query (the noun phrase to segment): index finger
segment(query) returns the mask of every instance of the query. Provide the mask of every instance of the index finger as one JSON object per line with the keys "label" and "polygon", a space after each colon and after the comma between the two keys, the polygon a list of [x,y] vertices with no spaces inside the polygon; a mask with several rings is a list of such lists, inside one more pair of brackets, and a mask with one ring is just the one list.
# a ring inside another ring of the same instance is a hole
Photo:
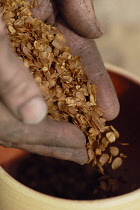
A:
{"label": "index finger", "polygon": [[23,121],[24,123],[33,124],[39,123],[46,116],[47,110],[46,104],[43,98],[42,94],[30,73],[29,74],[29,69],[25,67],[23,63],[10,48],[4,24],[1,17],[0,18],[0,97],[5,104],[17,118]]}
{"label": "index finger", "polygon": [[36,125],[28,125],[24,124],[13,116],[8,109],[0,100],[0,111],[1,115],[0,120],[0,140],[2,140],[6,144],[2,146],[5,146],[10,145],[10,147],[16,147],[24,144],[41,145],[47,146],[56,147],[79,148],[84,148],[86,144],[86,139],[82,131],[76,127],[76,126],[71,123],[70,123],[63,121],[60,122],[54,121],[48,118],[44,119],[40,124]]}
{"label": "index finger", "polygon": [[50,147],[41,145],[37,145],[23,144],[24,145],[19,145],[18,149],[22,149],[32,153],[36,153],[37,154],[46,156],[53,157],[60,159],[67,160],[71,161],[76,162],[82,165],[87,163],[88,159],[88,155],[86,147],[80,148],[81,149],[59,147]]}

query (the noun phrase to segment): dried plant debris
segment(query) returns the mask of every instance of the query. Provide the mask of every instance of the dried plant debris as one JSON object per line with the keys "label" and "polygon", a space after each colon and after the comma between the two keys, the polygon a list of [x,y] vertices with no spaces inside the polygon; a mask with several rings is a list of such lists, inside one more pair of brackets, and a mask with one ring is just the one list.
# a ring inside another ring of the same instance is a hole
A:
{"label": "dried plant debris", "polygon": [[117,156],[119,153],[119,149],[116,147],[110,147],[110,152],[112,156]]}
{"label": "dried plant debris", "polygon": [[120,157],[118,157],[114,159],[112,163],[112,169],[115,169],[119,168],[122,164],[122,158]]}
{"label": "dried plant debris", "polygon": [[101,176],[98,180],[99,184],[98,185],[93,191],[94,196],[98,197],[103,198],[113,197],[119,195],[120,191],[120,186],[121,186],[123,182],[121,181],[120,177],[116,178],[106,175]]}
{"label": "dried plant debris", "polygon": [[[106,150],[111,143],[115,142],[119,135],[118,131],[112,126],[105,126],[104,112],[96,103],[96,93],[97,89],[94,84],[90,84],[87,76],[84,72],[79,56],[73,56],[70,50],[66,45],[66,41],[63,36],[57,28],[42,22],[37,19],[32,17],[30,9],[31,5],[27,0],[1,0],[1,6],[3,10],[3,19],[6,23],[8,36],[11,42],[12,48],[18,55],[19,58],[23,60],[24,65],[29,68],[30,71],[42,92],[45,100],[48,106],[48,117],[56,121],[65,120],[74,124],[82,130],[87,138],[87,149],[89,157],[89,162],[92,162],[92,166],[98,166],[100,173],[104,172],[103,166],[108,163],[112,163],[112,156],[117,156],[119,152],[118,148],[110,147],[110,154],[106,154]],[[112,164],[112,168],[115,169],[122,161],[121,156],[119,159],[115,159]],[[38,2],[33,1],[32,6]]]}

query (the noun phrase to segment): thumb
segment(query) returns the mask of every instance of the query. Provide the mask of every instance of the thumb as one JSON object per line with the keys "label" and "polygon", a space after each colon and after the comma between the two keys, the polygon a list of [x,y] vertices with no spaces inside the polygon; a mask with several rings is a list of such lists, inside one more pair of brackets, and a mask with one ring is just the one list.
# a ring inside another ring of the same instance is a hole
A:
{"label": "thumb", "polygon": [[59,8],[61,15],[65,21],[75,32],[81,36],[86,38],[90,38],[94,39],[95,38],[99,38],[102,34],[99,23],[96,17],[93,5],[93,1],[91,0],[64,0],[66,1],[60,0],[55,0],[55,1]]}
{"label": "thumb", "polygon": [[23,64],[21,60],[19,60],[9,47],[7,38],[6,37],[5,26],[3,22],[1,16],[0,19],[0,98],[3,102],[11,111],[17,118],[28,124],[34,124],[38,123],[43,120],[43,119],[46,115],[47,111],[46,105],[43,99],[41,92],[34,81],[34,80],[29,71]]}

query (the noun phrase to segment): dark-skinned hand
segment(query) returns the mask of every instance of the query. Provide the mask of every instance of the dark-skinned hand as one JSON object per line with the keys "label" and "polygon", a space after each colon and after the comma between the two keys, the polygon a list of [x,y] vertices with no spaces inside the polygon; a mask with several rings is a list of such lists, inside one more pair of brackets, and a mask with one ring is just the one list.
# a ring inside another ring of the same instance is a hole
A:
{"label": "dark-skinned hand", "polygon": [[[86,140],[84,135],[77,127],[70,123],[62,121],[63,122],[56,122],[46,117],[47,111],[47,107],[40,91],[29,72],[23,64],[11,50],[6,36],[5,27],[1,17],[0,18],[0,111],[1,115],[0,120],[0,145],[7,147],[13,147],[39,154],[74,161],[81,164],[85,164],[88,159],[86,148],[85,149]],[[107,120],[112,120],[119,114],[119,105],[114,88],[108,75],[105,69],[100,55],[93,39],[100,37],[102,33],[95,15],[94,9],[92,4],[92,0],[42,0],[38,0],[38,4],[32,10],[32,15],[37,18],[50,24],[58,27],[66,38],[68,47],[71,47],[73,54],[81,55],[81,60],[84,65],[84,71],[89,75],[90,81],[98,87],[97,97],[97,101],[101,108],[105,110],[105,116]]]}

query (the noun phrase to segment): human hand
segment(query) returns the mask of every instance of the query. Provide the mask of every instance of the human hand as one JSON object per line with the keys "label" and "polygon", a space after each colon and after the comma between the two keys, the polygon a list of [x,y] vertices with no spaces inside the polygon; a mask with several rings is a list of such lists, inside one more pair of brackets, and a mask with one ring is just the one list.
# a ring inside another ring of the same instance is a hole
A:
{"label": "human hand", "polygon": [[[0,126],[2,129],[0,139],[2,139],[1,144],[8,147],[14,147],[23,149],[32,152],[48,156],[53,156],[58,158],[71,160],[82,164],[86,163],[88,158],[85,146],[85,137],[81,131],[73,125],[66,122],[55,122],[47,118],[38,125],[30,126],[24,124],[20,121],[21,119],[26,123],[38,123],[43,117],[38,120],[34,119],[37,115],[37,111],[41,111],[41,108],[37,109],[32,105],[29,109],[25,111],[26,120],[18,116],[17,111],[19,108],[17,102],[19,103],[19,94],[25,105],[26,95],[21,86],[24,82],[27,92],[27,96],[35,98],[37,96],[41,97],[40,93],[28,72],[12,52],[11,58],[13,58],[11,62],[6,62],[8,67],[10,66],[14,69],[13,73],[19,71],[18,64],[20,67],[21,72],[27,72],[25,73],[19,73],[22,79],[16,79],[14,84],[11,80],[13,86],[21,91],[17,94],[15,93],[11,96],[11,88],[7,88],[8,97],[12,97],[5,101],[2,96],[0,111],[4,114],[0,122]],[[80,36],[75,33],[66,26],[60,17],[55,20],[56,8],[54,2],[47,1],[39,1],[38,7],[33,9],[33,15],[42,20],[47,20],[48,23],[57,25],[64,34],[66,38],[69,37],[68,42],[69,46],[73,48],[73,53],[83,55],[83,63],[85,63],[85,70],[87,74],[91,74],[90,77],[92,82],[98,80],[96,85],[98,86],[98,100],[102,108],[105,108],[101,105],[107,104],[103,96],[107,88],[109,93],[114,89],[110,86],[111,82],[106,82],[107,73],[106,75],[101,59],[93,42],[90,38],[96,38],[101,35],[101,33],[95,21],[92,23],[93,19],[96,20],[92,11],[92,19],[88,23],[88,15],[81,20],[82,29],[75,27],[75,19],[71,21],[70,16],[74,17],[71,12],[72,2],[75,3],[75,1],[66,1],[63,6],[64,1],[55,1],[58,3],[57,8],[61,6],[60,12],[68,24],[78,33],[84,37]],[[92,76],[97,73],[92,71],[97,70],[98,75],[94,81]],[[105,86],[101,85],[101,89],[98,85],[100,82],[105,81]],[[115,94],[113,92],[113,97],[111,101],[115,101],[117,102]],[[7,102],[10,100],[14,102],[9,106]],[[65,13],[66,5],[70,12]],[[79,12],[78,3],[82,1],[76,1],[76,4]],[[4,64],[3,56],[1,56],[1,63]],[[17,118],[14,117],[9,110],[13,112]],[[87,6],[92,10],[90,3]],[[33,119],[29,116],[32,112]],[[117,112],[113,112],[115,118]],[[84,6],[83,11],[87,11]],[[84,51],[80,51],[83,46]],[[6,61],[8,61],[9,57],[8,55]],[[70,44],[72,39],[73,45]],[[3,67],[7,70],[10,68]],[[36,99],[33,103],[37,103]],[[87,20],[85,25],[84,26],[85,20]],[[8,78],[7,84],[10,79]],[[41,10],[42,7],[45,10]],[[84,57],[88,53],[88,56]],[[102,79],[99,79],[101,75]],[[16,81],[22,81],[21,83]],[[9,52],[8,46],[7,51]],[[117,111],[117,106],[115,108]],[[18,78],[18,75],[15,76]],[[2,52],[3,55],[3,47]],[[87,37],[89,38],[82,38]]]}
{"label": "human hand", "polygon": [[[86,144],[85,136],[77,127],[70,123],[62,121],[63,122],[56,122],[46,117],[47,111],[46,105],[42,97],[41,93],[28,70],[12,51],[7,40],[4,25],[0,16],[0,111],[1,115],[0,120],[0,145],[7,147],[12,147],[21,149],[25,150],[42,155],[55,157],[57,158],[69,160],[82,164],[86,163],[88,159],[86,148],[85,146]],[[44,116],[46,118],[43,120]]]}
{"label": "human hand", "polygon": [[37,17],[43,21],[45,21],[50,24],[58,27],[63,34],[67,41],[67,45],[71,48],[74,55],[81,55],[81,60],[84,66],[85,73],[89,76],[91,83],[95,84],[98,88],[97,93],[97,102],[100,107],[106,112],[104,117],[108,120],[112,120],[117,117],[120,108],[117,96],[112,83],[108,74],[103,64],[103,62],[99,52],[93,39],[100,37],[102,34],[98,21],[96,18],[93,6],[93,1],[91,0],[57,0],[49,1],[51,0],[38,0],[38,6],[32,9],[33,16]]}

